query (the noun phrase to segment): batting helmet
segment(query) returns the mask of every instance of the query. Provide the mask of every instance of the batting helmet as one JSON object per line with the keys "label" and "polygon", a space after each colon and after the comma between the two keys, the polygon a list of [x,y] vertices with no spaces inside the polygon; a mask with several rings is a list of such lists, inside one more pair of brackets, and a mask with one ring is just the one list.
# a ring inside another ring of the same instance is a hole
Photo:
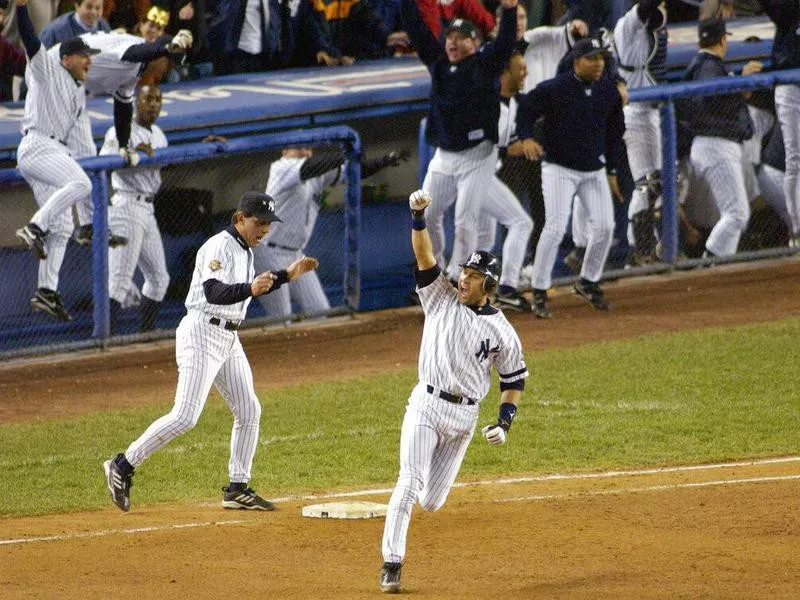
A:
{"label": "batting helmet", "polygon": [[471,254],[466,262],[459,264],[463,268],[470,268],[484,274],[483,291],[488,294],[494,291],[499,281],[500,275],[500,264],[497,258],[491,252],[477,250]]}

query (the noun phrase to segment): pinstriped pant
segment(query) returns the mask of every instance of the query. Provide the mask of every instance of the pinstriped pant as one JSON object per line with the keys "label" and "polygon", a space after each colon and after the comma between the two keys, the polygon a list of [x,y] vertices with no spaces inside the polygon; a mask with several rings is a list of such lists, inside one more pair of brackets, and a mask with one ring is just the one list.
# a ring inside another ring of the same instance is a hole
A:
{"label": "pinstriped pant", "polygon": [[122,305],[128,294],[137,265],[144,278],[142,293],[145,297],[158,302],[162,301],[167,291],[169,280],[162,240],[153,210],[153,205],[121,194],[115,194],[108,212],[109,229],[129,239],[126,245],[109,249],[109,295]]}
{"label": "pinstriped pant", "polygon": [[428,394],[424,383],[418,383],[408,401],[401,431],[400,450],[400,469],[397,482],[388,506],[382,544],[383,559],[387,562],[401,562],[405,556],[407,534],[413,507],[418,499],[423,509],[430,511],[439,510],[444,504],[457,475],[474,432],[478,415],[479,405],[457,405]]}
{"label": "pinstriped pant", "polygon": [[[259,296],[259,300],[268,317],[289,317],[292,313],[292,301],[298,303],[302,312],[315,315],[321,314],[330,310],[330,305],[316,271],[311,271],[271,293]],[[286,267],[303,256],[302,250],[288,250],[280,248],[267,246],[267,242],[262,242],[259,246],[253,249],[256,273],[267,271],[275,272]]]}
{"label": "pinstriped pant", "polygon": [[176,332],[176,356],[179,375],[174,406],[170,412],[153,422],[143,434],[129,446],[124,455],[134,468],[155,452],[195,426],[202,412],[213,383],[234,415],[231,439],[229,469],[230,482],[246,482],[250,480],[252,463],[258,441],[261,407],[254,390],[252,373],[237,333],[208,323],[209,315],[192,310],[182,320]]}
{"label": "pinstriped pant", "polygon": [[[634,183],[649,174],[661,169],[662,165],[660,118],[658,109],[645,106],[640,103],[631,103],[623,109],[625,118],[626,131],[624,137],[628,152],[629,164]],[[648,208],[647,192],[639,186],[635,186],[628,209],[628,219],[632,220],[636,214]],[[636,244],[633,233],[633,228],[630,223],[627,232],[628,241],[632,245]]]}
{"label": "pinstriped pant", "polygon": [[613,240],[614,220],[613,202],[604,169],[587,172],[578,171],[545,161],[542,166],[542,182],[546,216],[543,230],[537,246],[532,279],[532,288],[546,290],[551,286],[553,268],[557,257],[558,248],[565,234],[571,208],[571,200],[576,194],[586,214],[589,231],[581,277],[593,282],[599,281]]}
{"label": "pinstriped pant", "polygon": [[792,221],[792,228],[795,235],[800,234],[800,85],[780,85],[775,88],[775,101],[777,114],[784,140],[786,169],[783,183],[786,206]]}
{"label": "pinstriped pant", "polygon": [[781,219],[791,231],[793,227],[793,220],[789,214],[785,198],[783,185],[784,181],[784,173],[767,164],[761,164],[758,170],[757,178],[760,190],[763,197],[775,211],[779,215]]}
{"label": "pinstriped pant", "polygon": [[[38,262],[37,287],[57,291],[59,282],[59,274],[65,256],[66,250],[73,228],[73,221],[71,209],[55,216],[44,242],[47,258]],[[30,185],[37,203],[41,207],[46,203],[50,196],[57,192],[58,188],[43,183],[36,180],[30,180]]]}
{"label": "pinstriped pant", "polygon": [[720,213],[720,218],[714,226],[706,242],[706,249],[718,256],[727,256],[735,253],[742,233],[747,225],[750,213],[742,161],[742,144],[719,137],[698,136],[693,139],[690,157],[696,175],[703,179]]}
{"label": "pinstriped pant", "polygon": [[507,228],[508,232],[503,245],[502,256],[502,271],[499,284],[518,288],[519,276],[525,256],[529,239],[533,229],[533,222],[514,194],[496,175],[486,182],[485,191],[486,197],[483,203],[476,249],[491,251],[495,244],[497,222]]}
{"label": "pinstriped pant", "polygon": [[[93,157],[97,155],[97,149],[92,134],[88,110],[83,110],[75,125],[70,132],[66,141],[71,154],[75,159],[79,159],[89,157]],[[91,195],[88,195],[75,204],[79,225],[91,224],[93,217],[93,207]]]}

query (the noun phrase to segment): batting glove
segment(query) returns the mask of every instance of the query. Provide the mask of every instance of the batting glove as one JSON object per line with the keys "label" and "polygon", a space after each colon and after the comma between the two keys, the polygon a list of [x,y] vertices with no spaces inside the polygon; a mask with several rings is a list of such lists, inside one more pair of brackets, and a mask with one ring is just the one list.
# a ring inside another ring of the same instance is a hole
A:
{"label": "batting glove", "polygon": [[432,200],[431,196],[426,192],[422,190],[418,190],[409,195],[409,203],[412,213],[421,213],[428,207]]}
{"label": "batting glove", "polygon": [[482,433],[487,442],[493,445],[501,445],[505,443],[506,439],[506,432],[498,423],[493,425],[488,425],[482,428]]}
{"label": "batting glove", "polygon": [[120,148],[119,153],[120,156],[129,166],[134,167],[138,165],[140,161],[140,157],[139,156],[135,149],[127,148]]}
{"label": "batting glove", "polygon": [[182,54],[187,52],[192,47],[193,41],[193,36],[190,30],[182,29],[173,37],[172,41],[168,44],[167,49],[170,53]]}

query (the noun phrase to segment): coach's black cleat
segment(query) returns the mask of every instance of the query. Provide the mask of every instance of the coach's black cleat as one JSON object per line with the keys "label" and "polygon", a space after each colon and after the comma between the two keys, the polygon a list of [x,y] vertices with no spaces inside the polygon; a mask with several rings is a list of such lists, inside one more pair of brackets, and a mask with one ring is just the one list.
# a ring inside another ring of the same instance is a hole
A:
{"label": "coach's black cleat", "polygon": [[134,471],[133,467],[129,464],[121,452],[115,458],[105,461],[104,468],[107,484],[112,500],[122,511],[127,512],[130,510],[130,489],[132,486],[132,478]]}
{"label": "coach's black cleat", "polygon": [[385,562],[380,573],[380,588],[382,592],[389,593],[398,593],[402,591],[400,580],[401,577],[402,563],[395,563]]}
{"label": "coach's black cleat", "polygon": [[42,260],[46,259],[47,255],[44,246],[45,232],[34,223],[30,223],[16,231],[15,235],[22,240],[37,259]]}
{"label": "coach's black cleat", "polygon": [[525,297],[517,290],[513,288],[506,288],[502,285],[496,296],[495,305],[502,310],[510,310],[520,312],[527,312],[531,311],[531,305]]}
{"label": "coach's black cleat", "polygon": [[62,298],[58,292],[45,288],[38,288],[34,295],[30,300],[31,306],[35,309],[46,313],[64,322],[68,322],[72,321],[72,316],[68,313],[63,304]]}
{"label": "coach's black cleat", "polygon": [[[80,246],[91,246],[93,239],[93,224],[85,224],[78,227],[73,234],[73,241]],[[109,232],[108,242],[109,248],[115,248],[121,246],[127,245],[128,241],[126,237]]]}
{"label": "coach's black cleat", "polygon": [[236,509],[255,510],[270,511],[275,510],[275,505],[257,495],[251,488],[247,487],[243,484],[237,486],[233,485],[221,489],[224,493],[223,500],[223,508],[228,509]]}
{"label": "coach's black cleat", "polygon": [[534,289],[532,311],[535,317],[541,319],[550,319],[554,316],[547,305],[547,290],[542,290]]}
{"label": "coach's black cleat", "polygon": [[595,309],[599,310],[608,311],[610,307],[609,303],[605,300],[604,295],[598,284],[581,278],[574,284],[573,292],[587,300]]}

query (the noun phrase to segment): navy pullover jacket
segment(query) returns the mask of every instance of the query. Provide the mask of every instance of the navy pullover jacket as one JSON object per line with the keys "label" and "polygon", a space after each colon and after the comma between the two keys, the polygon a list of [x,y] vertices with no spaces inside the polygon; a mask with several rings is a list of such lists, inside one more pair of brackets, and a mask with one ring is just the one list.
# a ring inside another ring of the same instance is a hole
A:
{"label": "navy pullover jacket", "polygon": [[534,138],[534,127],[538,118],[543,117],[543,145],[545,152],[545,160],[578,171],[595,171],[604,167],[612,173],[616,170],[615,157],[623,156],[625,127],[621,98],[615,84],[605,76],[591,84],[581,81],[573,71],[561,74],[552,79],[541,82],[538,86],[523,96],[517,114],[517,133],[521,140]]}
{"label": "navy pullover jacket", "polygon": [[776,30],[773,43],[772,56],[775,68],[779,69],[800,68],[800,5],[797,0],[761,0],[762,7],[776,26]]}
{"label": "navy pullover jacket", "polygon": [[516,42],[516,8],[503,10],[498,36],[495,42],[485,44],[474,54],[455,64],[449,62],[444,48],[433,35],[422,19],[414,0],[403,0],[401,10],[402,18],[407,32],[419,56],[430,72],[432,81],[429,112],[425,135],[428,144],[450,151],[462,151],[475,146],[486,140],[496,143],[498,139],[499,99],[499,77],[514,51]]}
{"label": "navy pullover jacket", "polygon": [[[692,109],[687,112],[689,129],[696,136],[718,137],[738,142],[752,138],[754,128],[753,123],[741,92],[734,93],[710,96],[692,97],[687,100]],[[700,51],[692,60],[684,76],[685,81],[695,81],[728,76],[729,74],[721,58],[708,52]]]}

